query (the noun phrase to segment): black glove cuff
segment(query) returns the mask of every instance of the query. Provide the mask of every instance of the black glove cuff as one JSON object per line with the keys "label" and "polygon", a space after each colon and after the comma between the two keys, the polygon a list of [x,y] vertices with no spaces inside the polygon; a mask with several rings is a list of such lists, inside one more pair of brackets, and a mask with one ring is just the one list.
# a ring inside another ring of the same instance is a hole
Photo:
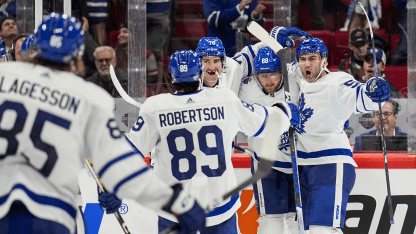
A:
{"label": "black glove cuff", "polygon": [[182,186],[183,185],[179,183],[172,186],[173,191],[174,190],[171,198],[168,203],[164,206],[162,207],[162,211],[163,210],[169,213],[173,214],[173,211],[172,213],[171,208],[173,204],[178,197],[183,188]]}
{"label": "black glove cuff", "polygon": [[280,103],[276,103],[272,105],[272,107],[276,107],[281,109],[284,113],[286,113],[287,116],[288,113],[286,111],[286,108]]}

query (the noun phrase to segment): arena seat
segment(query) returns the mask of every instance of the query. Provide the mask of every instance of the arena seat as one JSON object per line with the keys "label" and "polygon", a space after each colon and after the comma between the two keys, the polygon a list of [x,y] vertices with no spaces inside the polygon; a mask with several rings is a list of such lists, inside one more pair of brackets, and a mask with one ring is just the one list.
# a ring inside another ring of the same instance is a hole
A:
{"label": "arena seat", "polygon": [[391,54],[392,56],[395,52],[397,48],[398,42],[400,38],[400,34],[393,34],[389,37],[391,37],[390,41],[391,45]]}
{"label": "arena seat", "polygon": [[407,83],[408,79],[407,72],[407,66],[386,66],[385,69],[386,78],[390,81],[391,81],[394,86],[401,92],[404,97],[407,97]]}
{"label": "arena seat", "polygon": [[328,48],[329,52],[329,56],[330,64],[332,67],[333,65],[338,66],[340,62],[344,57],[345,59],[345,54],[347,54],[349,50],[348,46],[349,40],[349,32],[347,31],[338,31],[330,35],[330,42],[332,43]]}

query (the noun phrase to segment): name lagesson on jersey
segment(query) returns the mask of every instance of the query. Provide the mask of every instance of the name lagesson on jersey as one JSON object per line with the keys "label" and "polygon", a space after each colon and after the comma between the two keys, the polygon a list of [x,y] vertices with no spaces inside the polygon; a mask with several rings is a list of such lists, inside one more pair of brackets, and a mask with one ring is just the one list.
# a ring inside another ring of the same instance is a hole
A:
{"label": "name lagesson on jersey", "polygon": [[219,120],[223,120],[225,119],[224,115],[225,111],[224,110],[224,105],[219,107],[214,107],[202,108],[192,109],[162,113],[159,114],[160,127],[164,127],[183,124],[198,122],[205,122]]}
{"label": "name lagesson on jersey", "polygon": [[79,105],[81,100],[66,93],[62,93],[57,90],[52,90],[48,87],[37,83],[32,83],[26,80],[21,81],[17,79],[13,81],[11,86],[5,87],[4,83],[5,77],[0,77],[0,93],[13,93],[21,95],[30,97],[31,99],[38,100],[42,102],[50,104],[50,105],[59,107],[61,109],[66,110],[75,114]]}

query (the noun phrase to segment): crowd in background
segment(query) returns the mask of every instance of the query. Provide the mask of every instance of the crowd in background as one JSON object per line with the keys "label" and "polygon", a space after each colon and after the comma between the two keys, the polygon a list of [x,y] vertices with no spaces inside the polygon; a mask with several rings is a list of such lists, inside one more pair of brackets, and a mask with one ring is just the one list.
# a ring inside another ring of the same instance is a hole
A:
{"label": "crowd in background", "polygon": [[[127,91],[128,79],[128,27],[127,0],[77,0],[72,2],[72,14],[81,20],[85,34],[85,50],[83,56],[83,65],[81,70],[77,71],[78,75],[89,81],[93,82],[109,92],[114,97],[120,97],[111,81],[109,70],[110,65],[115,66],[115,72],[123,88]],[[342,21],[335,30],[349,30],[348,46],[349,50],[339,64],[332,64],[337,70],[349,73],[359,82],[364,82],[375,75],[375,71],[367,22],[362,11],[354,1],[338,0],[334,1],[324,0],[303,1],[299,0],[291,0],[291,18],[292,26],[297,26],[304,31],[307,26],[302,15],[305,11],[309,12],[309,26],[312,30],[334,30],[334,23],[328,21],[341,13],[345,15]],[[146,70],[147,96],[152,96],[159,93],[172,92],[171,82],[167,67],[170,56],[178,46],[187,47],[182,49],[196,49],[191,45],[187,44],[183,45],[180,40],[174,40],[181,32],[176,30],[175,23],[183,18],[177,13],[186,11],[179,8],[184,6],[177,3],[181,0],[165,0],[161,1],[147,0],[146,5],[147,31]],[[215,1],[210,0],[200,0],[201,11],[198,15],[203,18],[207,27],[205,32],[206,36],[212,36],[220,38],[224,44],[227,56],[231,57],[242,48],[238,43],[240,37],[242,45],[253,43],[245,28],[250,21],[255,21],[264,27],[267,22],[274,21],[270,16],[274,14],[266,9],[268,1],[246,0]],[[391,0],[394,4],[394,26],[390,31],[383,29],[380,23],[382,5],[380,0],[362,1],[369,13],[373,29],[385,30],[389,34],[401,34],[395,52],[391,52],[392,44],[376,33],[375,40],[379,76],[385,78],[389,81],[393,98],[406,97],[400,87],[395,87],[389,74],[385,74],[385,67],[390,66],[405,66],[407,62],[407,42],[406,38],[407,22],[406,0]],[[1,45],[5,48],[0,48],[1,60],[22,60],[20,51],[24,42],[28,35],[19,33],[16,21],[16,0],[0,0],[0,27]],[[43,0],[43,14],[54,11],[63,11],[63,0]]]}

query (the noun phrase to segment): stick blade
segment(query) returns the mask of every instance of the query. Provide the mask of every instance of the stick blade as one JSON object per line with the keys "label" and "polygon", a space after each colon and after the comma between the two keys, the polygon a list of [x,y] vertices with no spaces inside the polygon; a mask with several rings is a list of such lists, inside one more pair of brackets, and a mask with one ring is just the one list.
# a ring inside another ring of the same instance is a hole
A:
{"label": "stick blade", "polygon": [[266,30],[256,22],[254,21],[250,21],[247,26],[247,30],[261,41],[268,45],[276,54],[277,52],[284,48],[273,38],[272,38]]}

